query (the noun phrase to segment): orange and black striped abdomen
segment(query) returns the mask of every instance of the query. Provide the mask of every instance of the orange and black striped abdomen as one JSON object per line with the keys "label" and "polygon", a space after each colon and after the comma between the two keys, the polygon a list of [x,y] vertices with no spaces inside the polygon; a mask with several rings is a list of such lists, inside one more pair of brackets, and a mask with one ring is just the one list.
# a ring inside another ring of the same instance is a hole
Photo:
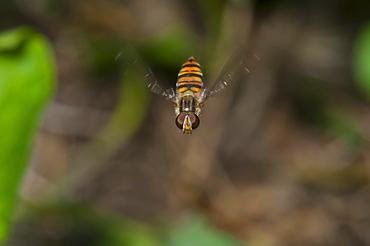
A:
{"label": "orange and black striped abdomen", "polygon": [[180,71],[178,75],[178,78],[176,86],[177,90],[180,94],[183,94],[187,92],[192,93],[197,93],[202,89],[203,85],[202,78],[203,76],[199,63],[197,63],[193,57],[190,57],[182,66]]}

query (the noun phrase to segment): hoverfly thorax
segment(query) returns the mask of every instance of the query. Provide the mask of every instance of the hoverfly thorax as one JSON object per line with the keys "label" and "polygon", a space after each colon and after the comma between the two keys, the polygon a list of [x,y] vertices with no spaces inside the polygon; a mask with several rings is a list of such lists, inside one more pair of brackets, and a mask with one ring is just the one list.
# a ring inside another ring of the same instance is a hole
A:
{"label": "hoverfly thorax", "polygon": [[180,112],[194,112],[195,110],[195,100],[193,96],[192,96],[186,95],[188,96],[184,96],[181,100],[180,107]]}
{"label": "hoverfly thorax", "polygon": [[185,134],[191,134],[192,130],[196,129],[199,125],[200,123],[199,114],[196,113],[201,111],[197,100],[191,95],[187,95],[182,98],[179,98],[179,101],[175,108],[176,117],[175,122],[178,128]]}

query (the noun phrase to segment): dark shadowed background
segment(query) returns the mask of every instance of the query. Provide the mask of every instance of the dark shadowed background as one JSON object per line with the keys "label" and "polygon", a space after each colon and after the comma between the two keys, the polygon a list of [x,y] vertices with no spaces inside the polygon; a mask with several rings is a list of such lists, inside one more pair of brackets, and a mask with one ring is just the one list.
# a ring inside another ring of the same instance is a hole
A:
{"label": "dark shadowed background", "polygon": [[[0,11],[0,31],[4,32],[22,26],[27,26],[48,39],[51,45],[56,65],[56,87],[37,123],[37,131],[31,145],[32,154],[25,163],[19,183],[17,202],[14,206],[6,246],[122,245],[135,246],[170,245],[221,246],[246,245],[262,246],[289,245],[370,245],[370,192],[369,188],[370,166],[370,1],[352,0],[307,1],[259,0],[197,0],[2,0]],[[175,125],[171,103],[148,91],[144,72],[138,71],[134,79],[124,71],[136,69],[131,64],[116,58],[128,44],[133,46],[146,64],[162,78],[174,85],[179,68],[192,55],[202,66],[206,85],[214,80],[235,50],[243,44],[259,58],[248,60],[249,74],[228,87],[225,91],[209,99],[203,110],[200,127],[191,135],[181,135]]]}

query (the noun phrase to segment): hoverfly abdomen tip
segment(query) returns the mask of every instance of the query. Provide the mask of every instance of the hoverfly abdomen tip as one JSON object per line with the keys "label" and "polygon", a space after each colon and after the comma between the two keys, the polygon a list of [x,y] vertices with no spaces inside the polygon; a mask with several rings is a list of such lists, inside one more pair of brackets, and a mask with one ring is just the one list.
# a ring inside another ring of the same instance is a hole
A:
{"label": "hoverfly abdomen tip", "polygon": [[193,62],[191,61],[195,61],[195,58],[192,56],[188,58],[188,61]]}

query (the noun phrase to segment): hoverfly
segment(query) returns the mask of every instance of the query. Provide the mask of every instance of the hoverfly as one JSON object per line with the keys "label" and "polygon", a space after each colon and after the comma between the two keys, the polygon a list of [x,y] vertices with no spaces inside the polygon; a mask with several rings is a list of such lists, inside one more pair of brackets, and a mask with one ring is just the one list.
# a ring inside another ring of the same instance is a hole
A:
{"label": "hoverfly", "polygon": [[[173,103],[175,112],[175,124],[183,134],[191,134],[193,130],[197,129],[200,124],[201,111],[207,99],[217,93],[223,90],[232,82],[245,74],[250,72],[247,66],[247,62],[251,57],[257,60],[260,60],[257,56],[246,51],[244,47],[239,48],[229,60],[220,74],[218,78],[210,87],[204,87],[203,79],[203,75],[200,64],[192,56],[182,65],[177,77],[175,88],[171,87],[165,90],[163,85],[157,80],[150,68],[147,68],[147,72],[145,78],[146,82],[149,79],[148,86],[153,93],[163,96]],[[132,63],[138,63],[143,62],[138,58]],[[123,53],[122,51],[117,57],[121,56]]]}

